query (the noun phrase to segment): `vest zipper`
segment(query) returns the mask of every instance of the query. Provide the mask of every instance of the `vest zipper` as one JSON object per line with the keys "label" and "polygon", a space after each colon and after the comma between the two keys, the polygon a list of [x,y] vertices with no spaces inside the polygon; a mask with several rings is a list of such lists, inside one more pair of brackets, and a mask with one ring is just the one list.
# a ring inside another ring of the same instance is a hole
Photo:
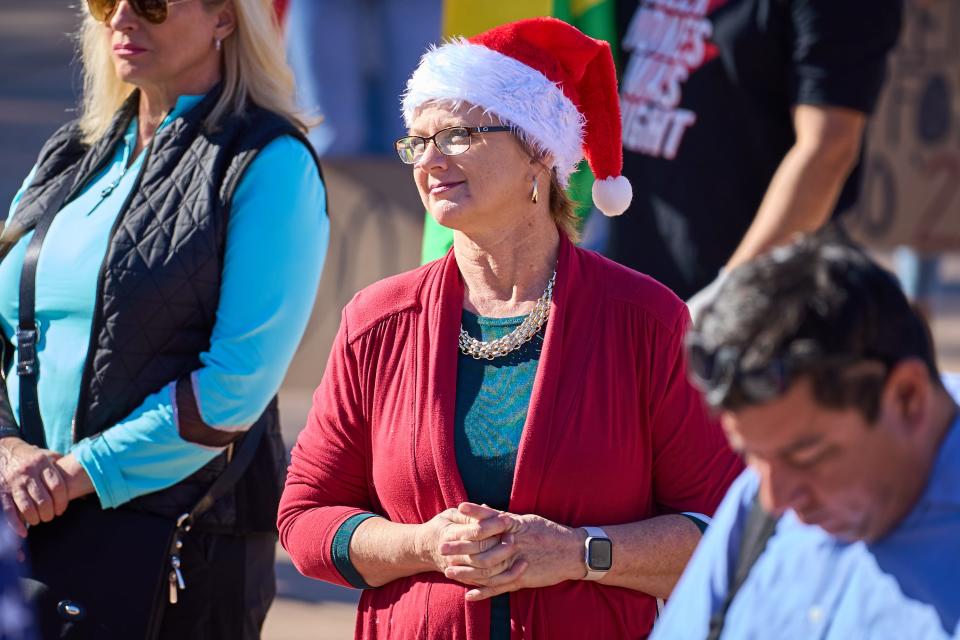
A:
{"label": "vest zipper", "polygon": [[87,353],[85,358],[77,405],[71,424],[71,437],[73,443],[77,443],[78,424],[82,425],[81,417],[85,417],[85,405],[95,343],[97,335],[97,329],[102,313],[102,295],[106,268],[113,250],[112,239],[123,220],[133,198],[137,192],[147,170],[151,152],[156,135],[156,131],[154,137],[144,150],[144,158],[142,167],[135,180],[110,230],[108,238],[108,247],[98,273],[94,312],[92,320]]}

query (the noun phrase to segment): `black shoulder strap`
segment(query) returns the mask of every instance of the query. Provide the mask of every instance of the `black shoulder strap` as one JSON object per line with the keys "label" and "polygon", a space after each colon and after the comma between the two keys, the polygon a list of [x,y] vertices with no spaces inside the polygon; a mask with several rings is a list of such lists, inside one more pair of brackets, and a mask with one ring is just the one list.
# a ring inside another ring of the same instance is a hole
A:
{"label": "black shoulder strap", "polygon": [[20,278],[18,327],[16,332],[17,350],[17,362],[16,371],[19,378],[20,422],[23,439],[32,444],[42,448],[47,448],[41,414],[39,409],[37,388],[38,376],[37,345],[40,333],[35,316],[35,292],[37,268],[41,247],[48,231],[71,191],[74,171],[70,171],[64,177],[47,209],[38,221],[26,250]]}
{"label": "black shoulder strap", "polygon": [[747,520],[741,541],[736,567],[732,575],[726,596],[720,608],[711,616],[707,640],[719,640],[723,629],[726,615],[738,591],[745,581],[750,571],[764,550],[775,529],[778,519],[771,515],[763,509],[757,494],[754,498]]}
{"label": "black shoulder strap", "polygon": [[267,420],[260,419],[256,422],[241,439],[239,445],[235,447],[233,457],[223,471],[195,505],[181,524],[191,525],[219,499],[229,491],[240,479],[253,459],[267,425]]}

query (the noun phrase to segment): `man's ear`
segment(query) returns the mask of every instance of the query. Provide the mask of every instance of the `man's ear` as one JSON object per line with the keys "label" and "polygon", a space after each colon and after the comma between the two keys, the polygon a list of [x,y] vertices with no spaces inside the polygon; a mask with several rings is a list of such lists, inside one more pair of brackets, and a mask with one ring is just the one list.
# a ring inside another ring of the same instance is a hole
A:
{"label": "man's ear", "polygon": [[913,430],[920,428],[924,423],[930,409],[931,387],[930,374],[925,363],[917,358],[908,358],[894,365],[888,376],[882,392],[881,401],[881,419],[885,417],[894,419],[898,424],[902,424],[906,429]]}

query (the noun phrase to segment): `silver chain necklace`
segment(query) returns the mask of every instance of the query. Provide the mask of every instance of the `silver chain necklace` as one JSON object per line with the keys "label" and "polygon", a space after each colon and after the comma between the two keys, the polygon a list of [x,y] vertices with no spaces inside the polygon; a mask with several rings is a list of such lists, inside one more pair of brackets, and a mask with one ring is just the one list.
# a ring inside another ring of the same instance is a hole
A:
{"label": "silver chain necklace", "polygon": [[491,360],[506,355],[519,348],[534,337],[546,323],[549,315],[556,272],[554,271],[542,295],[536,302],[533,310],[524,319],[521,324],[508,334],[500,338],[484,342],[470,336],[461,324],[459,338],[459,348],[462,353],[476,359],[482,359]]}

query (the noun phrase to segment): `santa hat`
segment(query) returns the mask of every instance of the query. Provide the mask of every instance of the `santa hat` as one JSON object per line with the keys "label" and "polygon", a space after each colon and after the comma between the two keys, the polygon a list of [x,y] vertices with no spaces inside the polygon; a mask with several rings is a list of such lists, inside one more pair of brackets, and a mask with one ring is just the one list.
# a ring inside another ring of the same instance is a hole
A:
{"label": "santa hat", "polygon": [[627,179],[620,175],[622,168],[621,122],[614,64],[607,42],[588,37],[571,25],[555,18],[541,17],[505,24],[468,39],[457,39],[429,50],[408,82],[403,99],[403,114],[407,127],[411,126],[417,108],[432,100],[474,104],[521,130],[534,145],[550,153],[560,182],[565,187],[580,160],[585,156],[595,176],[592,194],[595,206],[607,215],[619,215],[627,209],[632,198],[632,189]]}

